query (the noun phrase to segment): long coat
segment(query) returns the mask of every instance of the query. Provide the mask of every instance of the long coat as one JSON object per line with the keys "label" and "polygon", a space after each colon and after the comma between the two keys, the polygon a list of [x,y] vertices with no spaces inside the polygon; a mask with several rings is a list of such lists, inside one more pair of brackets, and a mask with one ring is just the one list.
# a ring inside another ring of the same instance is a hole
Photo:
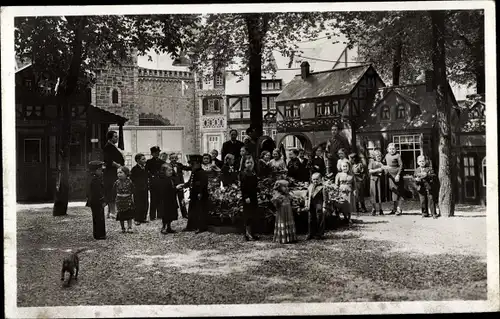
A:
{"label": "long coat", "polygon": [[160,214],[164,223],[168,223],[178,219],[178,214],[177,191],[173,178],[166,176],[162,175],[159,179],[159,190],[161,193],[159,209],[160,209]]}
{"label": "long coat", "polygon": [[105,198],[108,203],[112,203],[115,200],[112,195],[112,189],[114,184],[117,179],[117,168],[112,165],[113,161],[123,166],[125,164],[125,160],[122,154],[115,145],[108,141],[103,149],[103,155],[105,164],[105,168],[103,174],[104,188],[105,194]]}

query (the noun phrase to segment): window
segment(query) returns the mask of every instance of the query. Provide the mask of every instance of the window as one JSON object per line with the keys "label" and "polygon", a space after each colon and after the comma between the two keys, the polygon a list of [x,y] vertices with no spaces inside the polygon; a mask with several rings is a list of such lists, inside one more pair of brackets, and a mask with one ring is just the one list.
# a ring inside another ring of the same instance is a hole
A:
{"label": "window", "polygon": [[397,108],[397,119],[404,119],[405,117],[405,106],[403,105],[398,105]]}
{"label": "window", "polygon": [[223,78],[222,73],[217,73],[215,76],[215,85],[218,86],[223,86],[224,83]]}
{"label": "window", "polygon": [[29,79],[25,79],[24,82],[24,86],[29,89],[33,88],[32,87],[32,81]]}
{"label": "window", "polygon": [[476,190],[475,175],[476,177],[475,168],[475,160],[473,156],[464,156],[463,159],[464,181],[465,198],[470,198],[475,199],[476,195]]}
{"label": "window", "polygon": [[222,101],[221,99],[207,98],[203,100],[203,115],[216,114],[221,114],[222,112]]}
{"label": "window", "polygon": [[112,92],[112,103],[114,104],[118,104],[119,102],[119,94],[117,89],[113,89]]}
{"label": "window", "polygon": [[242,130],[241,132],[240,130],[240,141],[244,141],[243,140],[246,135],[246,130]]}
{"label": "window", "polygon": [[207,138],[207,143],[205,152],[210,152],[215,149],[215,150],[219,150],[220,149],[219,140],[219,136],[217,135],[208,135]]}
{"label": "window", "polygon": [[486,157],[484,157],[482,161],[482,170],[483,174],[482,179],[482,186],[485,187],[486,187],[486,175],[487,171],[486,168]]}
{"label": "window", "polygon": [[262,90],[268,90],[266,91],[277,90],[281,90],[282,88],[281,80],[262,80],[261,82],[261,86]]}
{"label": "window", "polygon": [[271,131],[271,137],[274,141],[276,139],[277,131],[278,130],[274,129],[272,130]]}
{"label": "window", "polygon": [[31,106],[33,105],[27,105],[25,108],[25,112],[24,117],[32,117],[30,118],[37,117],[41,117],[41,116],[43,112],[43,107],[40,105]]}
{"label": "window", "polygon": [[381,109],[381,120],[390,120],[390,108],[387,106],[383,106]]}
{"label": "window", "polygon": [[251,118],[250,117],[250,106],[249,99],[248,97],[244,97],[243,99],[242,97],[242,108],[243,112],[242,113],[242,118],[247,119]]}
{"label": "window", "polygon": [[269,109],[272,110],[276,110],[275,96],[270,96],[269,99]]}
{"label": "window", "polygon": [[277,90],[281,90],[281,81],[275,81],[274,84],[274,89]]}
{"label": "window", "polygon": [[402,135],[398,136],[394,136],[393,141],[400,153],[403,164],[403,168],[405,172],[412,175],[417,166],[416,158],[420,155],[421,148],[420,137],[419,135]]}
{"label": "window", "polygon": [[300,114],[299,105],[287,105],[285,108],[285,117],[290,118],[295,118],[300,117]]}
{"label": "window", "polygon": [[32,138],[28,138],[24,140],[24,162],[27,163],[41,163],[41,139]]}
{"label": "window", "polygon": [[374,150],[379,149],[380,151],[381,147],[381,143],[379,139],[373,140],[368,139],[366,140],[365,140],[367,152],[368,152],[370,158],[374,158],[372,154]]}
{"label": "window", "polygon": [[336,102],[319,102],[315,104],[316,110],[316,115],[319,116],[330,116],[335,114],[334,109],[334,103],[338,103]]}

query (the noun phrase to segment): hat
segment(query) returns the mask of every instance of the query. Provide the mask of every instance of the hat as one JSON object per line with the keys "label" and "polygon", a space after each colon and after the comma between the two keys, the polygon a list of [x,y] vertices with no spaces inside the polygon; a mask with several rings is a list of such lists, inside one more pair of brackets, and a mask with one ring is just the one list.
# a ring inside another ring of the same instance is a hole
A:
{"label": "hat", "polygon": [[203,159],[203,156],[196,154],[192,155],[188,155],[188,162],[192,164],[193,163],[202,163]]}
{"label": "hat", "polygon": [[159,152],[161,151],[159,147],[158,146],[154,146],[150,148],[150,152],[152,153]]}
{"label": "hat", "polygon": [[89,162],[88,165],[90,170],[94,171],[100,168],[104,165],[104,162],[96,160]]}

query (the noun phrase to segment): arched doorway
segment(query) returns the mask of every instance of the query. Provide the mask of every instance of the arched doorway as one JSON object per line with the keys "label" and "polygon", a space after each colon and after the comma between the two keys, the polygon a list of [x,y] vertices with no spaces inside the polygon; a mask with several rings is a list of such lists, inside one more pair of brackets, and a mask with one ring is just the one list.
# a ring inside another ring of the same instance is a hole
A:
{"label": "arched doorway", "polygon": [[287,156],[287,152],[292,149],[304,149],[306,153],[311,154],[313,147],[309,137],[302,133],[290,133],[283,136],[277,143],[278,147],[281,151],[285,160]]}
{"label": "arched doorway", "polygon": [[257,142],[258,153],[257,154],[257,158],[260,158],[263,151],[269,151],[271,154],[276,147],[276,144],[274,140],[269,136],[265,135],[267,136],[261,136]]}

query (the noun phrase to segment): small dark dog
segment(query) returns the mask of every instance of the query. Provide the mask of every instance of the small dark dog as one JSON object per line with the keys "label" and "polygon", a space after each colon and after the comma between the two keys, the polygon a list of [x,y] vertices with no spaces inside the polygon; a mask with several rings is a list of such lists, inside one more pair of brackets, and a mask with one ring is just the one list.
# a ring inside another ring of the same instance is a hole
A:
{"label": "small dark dog", "polygon": [[61,281],[64,281],[65,274],[67,271],[70,275],[68,281],[66,285],[68,287],[70,284],[73,277],[73,275],[75,280],[79,279],[78,278],[79,266],[79,259],[78,254],[85,250],[86,249],[80,249],[75,252],[71,253],[71,254],[64,258],[62,265],[61,276]]}

